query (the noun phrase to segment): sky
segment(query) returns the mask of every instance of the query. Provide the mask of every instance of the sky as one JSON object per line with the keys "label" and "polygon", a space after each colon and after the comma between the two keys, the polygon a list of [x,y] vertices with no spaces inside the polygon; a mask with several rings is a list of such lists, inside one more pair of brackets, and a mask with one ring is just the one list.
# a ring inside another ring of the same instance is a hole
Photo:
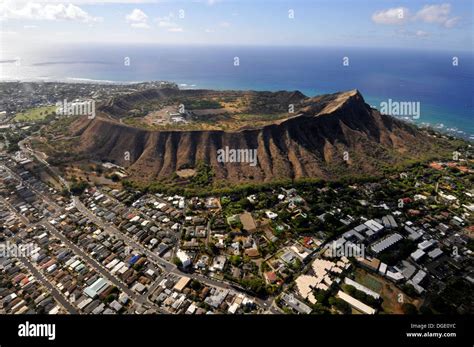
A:
{"label": "sky", "polygon": [[304,1],[266,0],[78,0],[69,1],[55,0],[43,1],[33,0],[0,0],[0,42],[4,49],[60,44],[89,43],[122,43],[223,45],[381,47],[473,51],[473,32],[474,0],[433,1],[351,0],[308,0]]}

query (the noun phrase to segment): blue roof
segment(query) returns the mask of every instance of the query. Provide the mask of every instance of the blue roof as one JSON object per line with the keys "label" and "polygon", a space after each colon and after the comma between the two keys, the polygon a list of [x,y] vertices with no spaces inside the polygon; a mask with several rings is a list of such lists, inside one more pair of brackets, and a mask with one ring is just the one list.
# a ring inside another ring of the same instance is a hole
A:
{"label": "blue roof", "polygon": [[130,264],[134,264],[140,257],[140,255],[136,255],[132,257],[129,262]]}

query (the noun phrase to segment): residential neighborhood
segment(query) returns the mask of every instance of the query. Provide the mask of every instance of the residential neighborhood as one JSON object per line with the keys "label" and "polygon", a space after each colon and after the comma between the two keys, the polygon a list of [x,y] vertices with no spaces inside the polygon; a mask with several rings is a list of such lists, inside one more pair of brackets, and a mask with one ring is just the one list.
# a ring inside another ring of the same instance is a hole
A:
{"label": "residential neighborhood", "polygon": [[[250,313],[285,314],[333,313],[358,314],[449,312],[468,313],[472,308],[472,298],[464,290],[473,283],[472,251],[472,216],[474,191],[472,187],[473,159],[430,163],[425,168],[419,165],[377,183],[326,184],[300,185],[291,188],[273,187],[249,193],[239,192],[221,195],[191,196],[161,192],[144,192],[107,185],[86,185],[73,195],[45,183],[38,174],[36,158],[28,152],[13,155],[3,152],[0,159],[2,242],[6,243],[5,251],[23,250],[26,256],[1,258],[0,310],[6,313],[99,314],[148,313],[187,314],[246,314]],[[113,165],[113,170],[127,171]],[[103,162],[104,169],[112,166]]]}

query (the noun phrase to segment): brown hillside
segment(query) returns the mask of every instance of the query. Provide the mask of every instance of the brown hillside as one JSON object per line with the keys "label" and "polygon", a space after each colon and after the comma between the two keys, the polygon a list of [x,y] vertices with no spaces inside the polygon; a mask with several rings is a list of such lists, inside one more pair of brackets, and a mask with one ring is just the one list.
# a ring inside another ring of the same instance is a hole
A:
{"label": "brown hillside", "polygon": [[[92,120],[83,117],[71,126],[72,136],[80,136],[79,146],[73,150],[77,153],[84,154],[93,159],[111,161],[128,168],[132,178],[147,181],[174,176],[177,170],[196,167],[201,161],[212,165],[215,179],[234,182],[251,181],[265,182],[283,178],[319,177],[328,179],[347,174],[377,174],[384,167],[400,163],[407,159],[416,159],[433,152],[433,139],[414,127],[392,117],[381,114],[367,105],[358,90],[310,98],[305,98],[302,94],[284,95],[285,101],[293,98],[297,106],[295,116],[265,126],[236,131],[151,131],[124,125],[117,118],[142,100],[157,97],[152,92],[139,96],[135,95],[113,101],[101,109],[104,113]],[[258,163],[254,168],[247,163],[221,163],[217,161],[217,150],[227,146],[232,149],[257,149]],[[158,97],[165,98],[177,91],[162,92]],[[125,152],[129,152],[131,159],[128,163],[125,159]],[[348,153],[348,160],[344,161],[344,152]],[[202,94],[210,91],[197,91]]]}

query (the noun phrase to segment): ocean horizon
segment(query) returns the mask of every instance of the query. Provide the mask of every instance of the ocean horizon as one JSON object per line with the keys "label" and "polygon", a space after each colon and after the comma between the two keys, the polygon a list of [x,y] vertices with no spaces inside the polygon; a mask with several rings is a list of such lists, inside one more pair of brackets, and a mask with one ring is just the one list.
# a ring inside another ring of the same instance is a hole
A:
{"label": "ocean horizon", "polygon": [[[379,109],[382,102],[394,101],[420,103],[420,115],[416,120],[409,116],[404,119],[423,125],[427,125],[463,138],[474,139],[474,66],[473,51],[456,52],[397,49],[319,47],[251,46],[200,46],[196,45],[182,46],[160,45],[94,45],[64,46],[60,48],[36,51],[12,52],[4,50],[0,57],[0,80],[39,81],[56,81],[76,83],[130,83],[163,80],[177,83],[181,88],[229,90],[298,90],[308,96],[358,89],[364,97],[367,103]],[[457,65],[452,63],[457,58]]]}

